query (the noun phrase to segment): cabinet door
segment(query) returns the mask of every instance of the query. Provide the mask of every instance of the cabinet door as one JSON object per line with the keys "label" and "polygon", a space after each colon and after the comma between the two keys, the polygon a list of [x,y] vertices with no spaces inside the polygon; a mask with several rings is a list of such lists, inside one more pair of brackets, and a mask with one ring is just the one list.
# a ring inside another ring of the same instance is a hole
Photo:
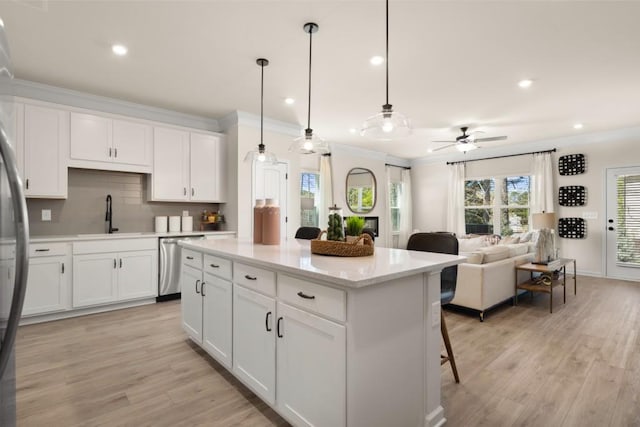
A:
{"label": "cabinet door", "polygon": [[125,164],[150,166],[152,161],[152,129],[149,125],[113,119],[113,158],[115,162]]}
{"label": "cabinet door", "polygon": [[190,183],[191,181],[190,195],[192,201],[217,201],[219,193],[218,187],[219,183],[217,176],[218,163],[217,156],[219,140],[217,136],[193,133],[191,133],[190,164]]}
{"label": "cabinet door", "polygon": [[157,261],[157,251],[134,251],[120,253],[118,260],[118,300],[127,300],[137,298],[157,296],[157,280],[158,276]]}
{"label": "cabinet door", "polygon": [[189,200],[189,136],[188,132],[173,129],[154,127],[154,134],[153,164],[152,183],[152,200],[180,201]]}
{"label": "cabinet door", "polygon": [[73,257],[73,307],[81,307],[106,303],[117,301],[117,253],[104,253],[102,254],[97,254],[77,255]]}
{"label": "cabinet door", "polygon": [[278,390],[277,394],[278,408],[284,416],[294,421],[293,424],[303,426],[344,426],[346,422],[346,338],[345,327],[335,323],[282,303],[278,303],[278,316],[281,320],[277,342],[277,378]]}
{"label": "cabinet door", "polygon": [[32,258],[29,262],[29,270],[26,294],[23,309],[23,315],[39,314],[65,310],[67,309],[67,296],[70,273],[68,264],[65,257],[45,257],[41,258]]}
{"label": "cabinet door", "polygon": [[202,344],[202,333],[203,303],[201,294],[202,274],[201,270],[183,264],[181,274],[181,296],[182,326],[186,333],[196,342]]}
{"label": "cabinet door", "polygon": [[231,368],[232,364],[231,352],[232,350],[232,286],[231,282],[216,277],[205,272],[203,277],[204,281],[202,290],[203,302],[203,346],[205,350],[226,367]]}
{"label": "cabinet door", "polygon": [[68,144],[69,133],[68,122],[68,112],[55,109],[26,104],[24,108],[24,168],[25,196],[30,197],[44,197],[67,198],[67,180],[66,151]]}
{"label": "cabinet door", "polygon": [[233,372],[258,395],[269,404],[274,404],[275,398],[275,300],[250,290],[234,284],[233,295]]}
{"label": "cabinet door", "polygon": [[81,160],[111,162],[113,158],[112,139],[112,120],[107,118],[89,114],[71,112],[70,149],[70,159]]}

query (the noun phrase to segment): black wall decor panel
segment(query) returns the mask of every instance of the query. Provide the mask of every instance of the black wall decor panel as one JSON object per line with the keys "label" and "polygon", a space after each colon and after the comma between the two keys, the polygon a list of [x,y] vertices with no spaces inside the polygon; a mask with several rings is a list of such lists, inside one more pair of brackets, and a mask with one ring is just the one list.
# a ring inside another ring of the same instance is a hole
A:
{"label": "black wall decor panel", "polygon": [[586,162],[584,154],[571,154],[559,157],[558,162],[558,169],[560,175],[575,175],[584,173],[586,169]]}
{"label": "black wall decor panel", "polygon": [[584,206],[586,203],[586,188],[583,186],[573,185],[571,186],[563,186],[559,187],[558,202],[560,206]]}
{"label": "black wall decor panel", "polygon": [[584,218],[573,217],[568,218],[559,218],[558,223],[558,235],[563,238],[581,239],[586,237],[586,224]]}

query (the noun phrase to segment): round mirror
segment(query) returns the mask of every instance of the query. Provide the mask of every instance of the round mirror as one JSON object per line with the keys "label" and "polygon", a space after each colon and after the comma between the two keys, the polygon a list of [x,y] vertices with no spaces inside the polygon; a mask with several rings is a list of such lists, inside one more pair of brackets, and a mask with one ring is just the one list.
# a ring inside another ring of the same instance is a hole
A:
{"label": "round mirror", "polygon": [[352,212],[360,214],[365,214],[370,212],[374,208],[376,201],[376,180],[372,171],[364,168],[354,168],[349,171],[346,180],[346,197],[347,205]]}

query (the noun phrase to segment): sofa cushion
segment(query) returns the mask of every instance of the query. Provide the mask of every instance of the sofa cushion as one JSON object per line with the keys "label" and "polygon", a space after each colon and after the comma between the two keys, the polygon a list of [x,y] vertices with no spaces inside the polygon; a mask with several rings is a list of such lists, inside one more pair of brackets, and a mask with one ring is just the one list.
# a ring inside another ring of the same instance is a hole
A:
{"label": "sofa cushion", "polygon": [[501,239],[499,243],[501,245],[516,244],[520,242],[520,237],[515,235],[511,236],[506,236]]}
{"label": "sofa cushion", "polygon": [[466,255],[467,259],[466,263],[473,264],[482,264],[483,262],[484,257],[484,253],[480,251],[476,251],[470,253]]}
{"label": "sofa cushion", "polygon": [[473,252],[479,249],[479,248],[487,246],[486,236],[481,236],[477,237],[463,239],[458,239],[459,245],[459,252]]}
{"label": "sofa cushion", "polygon": [[492,246],[479,249],[484,255],[483,260],[483,264],[485,264],[501,260],[506,259],[510,257],[510,251],[508,247],[503,245],[495,245],[497,246]]}
{"label": "sofa cushion", "polygon": [[521,255],[523,255],[529,252],[529,244],[527,243],[518,243],[514,244],[505,245],[509,250],[509,257],[515,257]]}

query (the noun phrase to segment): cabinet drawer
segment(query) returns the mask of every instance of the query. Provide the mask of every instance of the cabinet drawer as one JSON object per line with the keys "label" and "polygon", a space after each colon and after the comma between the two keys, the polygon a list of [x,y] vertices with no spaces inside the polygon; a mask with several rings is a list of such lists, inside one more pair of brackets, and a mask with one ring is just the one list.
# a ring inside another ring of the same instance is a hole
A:
{"label": "cabinet drawer", "polygon": [[29,249],[29,258],[36,258],[38,257],[67,255],[67,251],[68,245],[65,243],[40,243],[36,244],[30,244]]}
{"label": "cabinet drawer", "polygon": [[233,272],[234,282],[270,296],[275,296],[276,292],[275,277],[275,273],[271,271],[235,262],[233,265]]}
{"label": "cabinet drawer", "polygon": [[278,298],[291,304],[343,322],[345,321],[346,303],[346,296],[344,291],[313,283],[303,279],[296,278],[282,274],[278,274]]}
{"label": "cabinet drawer", "polygon": [[201,253],[184,248],[182,248],[181,253],[182,263],[193,267],[202,270],[203,255]]}
{"label": "cabinet drawer", "polygon": [[228,280],[232,280],[232,272],[231,261],[229,260],[211,255],[205,254],[204,257],[204,271],[217,276]]}

